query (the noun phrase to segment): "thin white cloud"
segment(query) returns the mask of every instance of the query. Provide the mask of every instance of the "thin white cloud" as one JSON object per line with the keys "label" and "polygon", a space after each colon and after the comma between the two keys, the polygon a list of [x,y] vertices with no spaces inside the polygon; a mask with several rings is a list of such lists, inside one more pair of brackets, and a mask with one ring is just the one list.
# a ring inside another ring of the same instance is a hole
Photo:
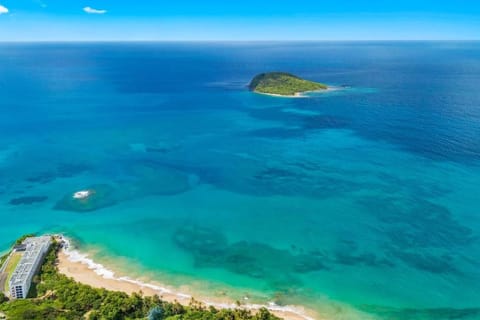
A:
{"label": "thin white cloud", "polygon": [[89,6],[83,8],[83,11],[89,14],[103,14],[107,13],[107,10],[100,9],[96,9]]}
{"label": "thin white cloud", "polygon": [[0,15],[3,14],[7,14],[9,12],[8,8],[4,7],[6,6],[0,5]]}

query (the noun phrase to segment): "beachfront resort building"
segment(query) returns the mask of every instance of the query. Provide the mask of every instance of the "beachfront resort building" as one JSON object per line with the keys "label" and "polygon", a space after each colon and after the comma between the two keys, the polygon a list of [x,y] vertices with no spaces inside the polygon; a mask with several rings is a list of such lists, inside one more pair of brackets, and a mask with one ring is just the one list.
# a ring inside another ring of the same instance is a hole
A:
{"label": "beachfront resort building", "polygon": [[24,252],[10,279],[9,283],[10,297],[16,299],[26,298],[34,276],[37,273],[41,266],[44,258],[51,244],[51,236],[42,236],[40,237],[32,237],[25,239],[19,249]]}

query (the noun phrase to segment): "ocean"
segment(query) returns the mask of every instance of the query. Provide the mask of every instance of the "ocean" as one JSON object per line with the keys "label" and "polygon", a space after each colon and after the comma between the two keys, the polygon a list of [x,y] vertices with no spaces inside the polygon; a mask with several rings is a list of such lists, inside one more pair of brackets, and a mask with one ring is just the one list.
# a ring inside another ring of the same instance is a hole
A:
{"label": "ocean", "polygon": [[[130,275],[213,296],[224,296],[236,300],[283,305],[303,305],[330,319],[436,319],[480,319],[480,42],[379,42],[139,43],[2,43],[0,51],[0,252],[7,251],[13,240],[25,233],[62,233],[71,238],[81,252],[89,252],[90,258]],[[326,93],[310,93],[308,97],[291,99],[266,96],[249,92],[246,87],[253,75],[269,71],[284,71],[342,89]],[[94,189],[94,201],[80,208],[70,200],[74,191]]]}

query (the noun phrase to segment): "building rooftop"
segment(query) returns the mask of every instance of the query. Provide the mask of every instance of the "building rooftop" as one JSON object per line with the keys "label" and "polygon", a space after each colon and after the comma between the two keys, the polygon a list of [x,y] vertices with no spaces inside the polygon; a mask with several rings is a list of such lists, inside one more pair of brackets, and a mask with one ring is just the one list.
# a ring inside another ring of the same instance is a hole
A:
{"label": "building rooftop", "polygon": [[36,268],[35,262],[39,256],[43,254],[45,249],[50,245],[51,240],[51,236],[42,236],[40,237],[33,237],[25,239],[23,243],[26,247],[26,248],[10,280],[10,286],[14,286],[23,284],[28,278],[31,273],[33,268]]}

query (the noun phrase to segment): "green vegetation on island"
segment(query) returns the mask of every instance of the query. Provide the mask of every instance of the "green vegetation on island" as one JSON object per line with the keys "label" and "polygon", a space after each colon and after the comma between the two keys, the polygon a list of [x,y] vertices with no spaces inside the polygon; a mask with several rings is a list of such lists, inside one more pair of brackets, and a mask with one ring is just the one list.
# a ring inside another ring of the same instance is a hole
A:
{"label": "green vegetation on island", "polygon": [[190,306],[184,306],[178,303],[171,303],[161,300],[160,296],[146,297],[135,293],[131,295],[122,292],[108,291],[104,289],[98,289],[79,283],[68,277],[58,272],[56,265],[57,253],[60,248],[59,243],[54,243],[47,254],[39,275],[34,277],[28,299],[9,300],[0,291],[0,320],[4,314],[9,320],[20,320],[24,319],[33,320],[57,319],[70,320],[84,319],[95,320],[145,319],[152,320],[216,320],[224,319],[241,320],[280,320],[266,309],[261,309],[255,313],[245,309],[218,309],[206,306],[192,299]]}
{"label": "green vegetation on island", "polygon": [[302,79],[292,74],[281,72],[272,72],[268,73],[263,73],[258,75],[253,78],[249,85],[249,90],[259,93],[276,95],[287,96],[294,96],[306,92],[311,91],[326,90],[328,87],[324,84]]}

